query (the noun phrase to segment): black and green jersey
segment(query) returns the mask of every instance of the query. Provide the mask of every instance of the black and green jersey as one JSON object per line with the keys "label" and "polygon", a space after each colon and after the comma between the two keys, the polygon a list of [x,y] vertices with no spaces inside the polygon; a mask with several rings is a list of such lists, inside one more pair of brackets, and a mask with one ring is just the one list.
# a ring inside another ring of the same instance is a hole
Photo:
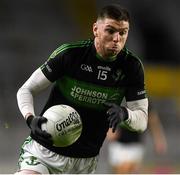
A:
{"label": "black and green jersey", "polygon": [[[89,157],[96,156],[99,152],[107,132],[108,128],[108,124],[105,107],[102,105],[106,101],[110,101],[119,104],[125,96],[126,101],[131,101],[145,98],[146,93],[144,87],[144,74],[142,65],[139,59],[131,53],[128,49],[124,48],[113,61],[104,61],[96,52],[94,41],[90,39],[74,43],[65,44],[56,49],[45,63],[41,67],[43,73],[50,81],[54,83],[51,93],[45,106],[42,113],[51,106],[58,104],[66,104],[75,108],[79,113],[81,117],[83,125],[83,130],[79,139],[73,144],[67,147],[50,147],[41,142],[41,144],[51,150],[59,154],[72,157]],[[37,137],[31,136],[35,139]]]}

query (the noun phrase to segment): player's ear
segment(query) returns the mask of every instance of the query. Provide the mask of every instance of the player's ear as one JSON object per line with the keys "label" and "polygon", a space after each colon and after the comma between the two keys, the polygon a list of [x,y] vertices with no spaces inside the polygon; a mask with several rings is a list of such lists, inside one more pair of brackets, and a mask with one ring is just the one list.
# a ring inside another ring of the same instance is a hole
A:
{"label": "player's ear", "polygon": [[93,26],[93,33],[96,38],[98,35],[97,28],[98,30],[97,23],[94,23]]}

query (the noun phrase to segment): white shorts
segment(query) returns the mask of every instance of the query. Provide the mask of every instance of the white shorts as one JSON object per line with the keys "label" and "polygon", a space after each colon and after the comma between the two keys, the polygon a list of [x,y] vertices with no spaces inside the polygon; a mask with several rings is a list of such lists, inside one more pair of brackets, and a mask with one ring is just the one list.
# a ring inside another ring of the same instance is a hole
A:
{"label": "white shorts", "polygon": [[22,146],[19,160],[18,164],[19,166],[19,170],[17,171],[24,170],[32,170],[38,172],[42,174],[84,174],[95,173],[96,168],[97,166],[98,156],[90,158],[73,158],[60,155],[53,152],[47,149],[38,143],[30,137],[28,137]]}
{"label": "white shorts", "polygon": [[119,165],[125,162],[132,162],[141,163],[143,159],[144,153],[144,146],[142,144],[134,143],[122,143],[115,141],[108,143],[108,149],[109,163],[112,167],[113,166]]}

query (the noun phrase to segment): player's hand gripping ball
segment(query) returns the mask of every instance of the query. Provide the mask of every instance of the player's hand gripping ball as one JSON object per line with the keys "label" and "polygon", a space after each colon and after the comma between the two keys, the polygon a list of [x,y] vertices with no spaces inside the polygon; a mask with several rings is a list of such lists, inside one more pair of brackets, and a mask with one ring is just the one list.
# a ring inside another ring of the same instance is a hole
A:
{"label": "player's hand gripping ball", "polygon": [[73,108],[67,105],[55,105],[46,110],[43,116],[49,120],[47,122],[42,124],[42,130],[44,130],[51,134],[52,135],[53,145],[53,146],[58,147],[64,147],[68,146],[72,144],[80,137],[82,130],[82,123],[81,118],[77,111]]}

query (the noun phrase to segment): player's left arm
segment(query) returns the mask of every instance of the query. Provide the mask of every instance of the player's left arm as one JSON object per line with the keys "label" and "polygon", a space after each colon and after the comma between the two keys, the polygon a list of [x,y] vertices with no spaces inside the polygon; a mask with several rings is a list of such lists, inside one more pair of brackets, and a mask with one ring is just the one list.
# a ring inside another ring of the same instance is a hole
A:
{"label": "player's left arm", "polygon": [[126,107],[128,115],[128,116],[127,120],[123,121],[121,124],[122,127],[123,125],[129,129],[133,131],[137,131],[142,132],[146,130],[148,121],[148,100],[147,98],[143,98],[145,99],[138,100],[127,102],[127,107]]}
{"label": "player's left arm", "polygon": [[128,115],[128,119],[123,122],[123,124],[131,130],[142,132],[146,130],[148,122],[148,100],[146,91],[145,87],[144,74],[144,68],[142,62],[138,58],[136,59],[134,58],[130,68],[129,71],[128,77],[129,81],[129,87],[127,88],[126,95],[126,99],[127,105],[126,107]]}
{"label": "player's left arm", "polygon": [[104,105],[110,108],[107,111],[108,118],[109,122],[109,127],[113,129],[112,130],[114,133],[115,131],[120,124],[121,127],[125,127],[130,130],[138,132],[142,132],[146,130],[148,121],[148,100],[145,88],[144,77],[144,71],[142,63],[137,59],[131,57],[129,60],[126,72],[127,80],[127,85],[125,95],[126,102],[126,106],[120,106],[114,103],[110,103],[108,102]]}

